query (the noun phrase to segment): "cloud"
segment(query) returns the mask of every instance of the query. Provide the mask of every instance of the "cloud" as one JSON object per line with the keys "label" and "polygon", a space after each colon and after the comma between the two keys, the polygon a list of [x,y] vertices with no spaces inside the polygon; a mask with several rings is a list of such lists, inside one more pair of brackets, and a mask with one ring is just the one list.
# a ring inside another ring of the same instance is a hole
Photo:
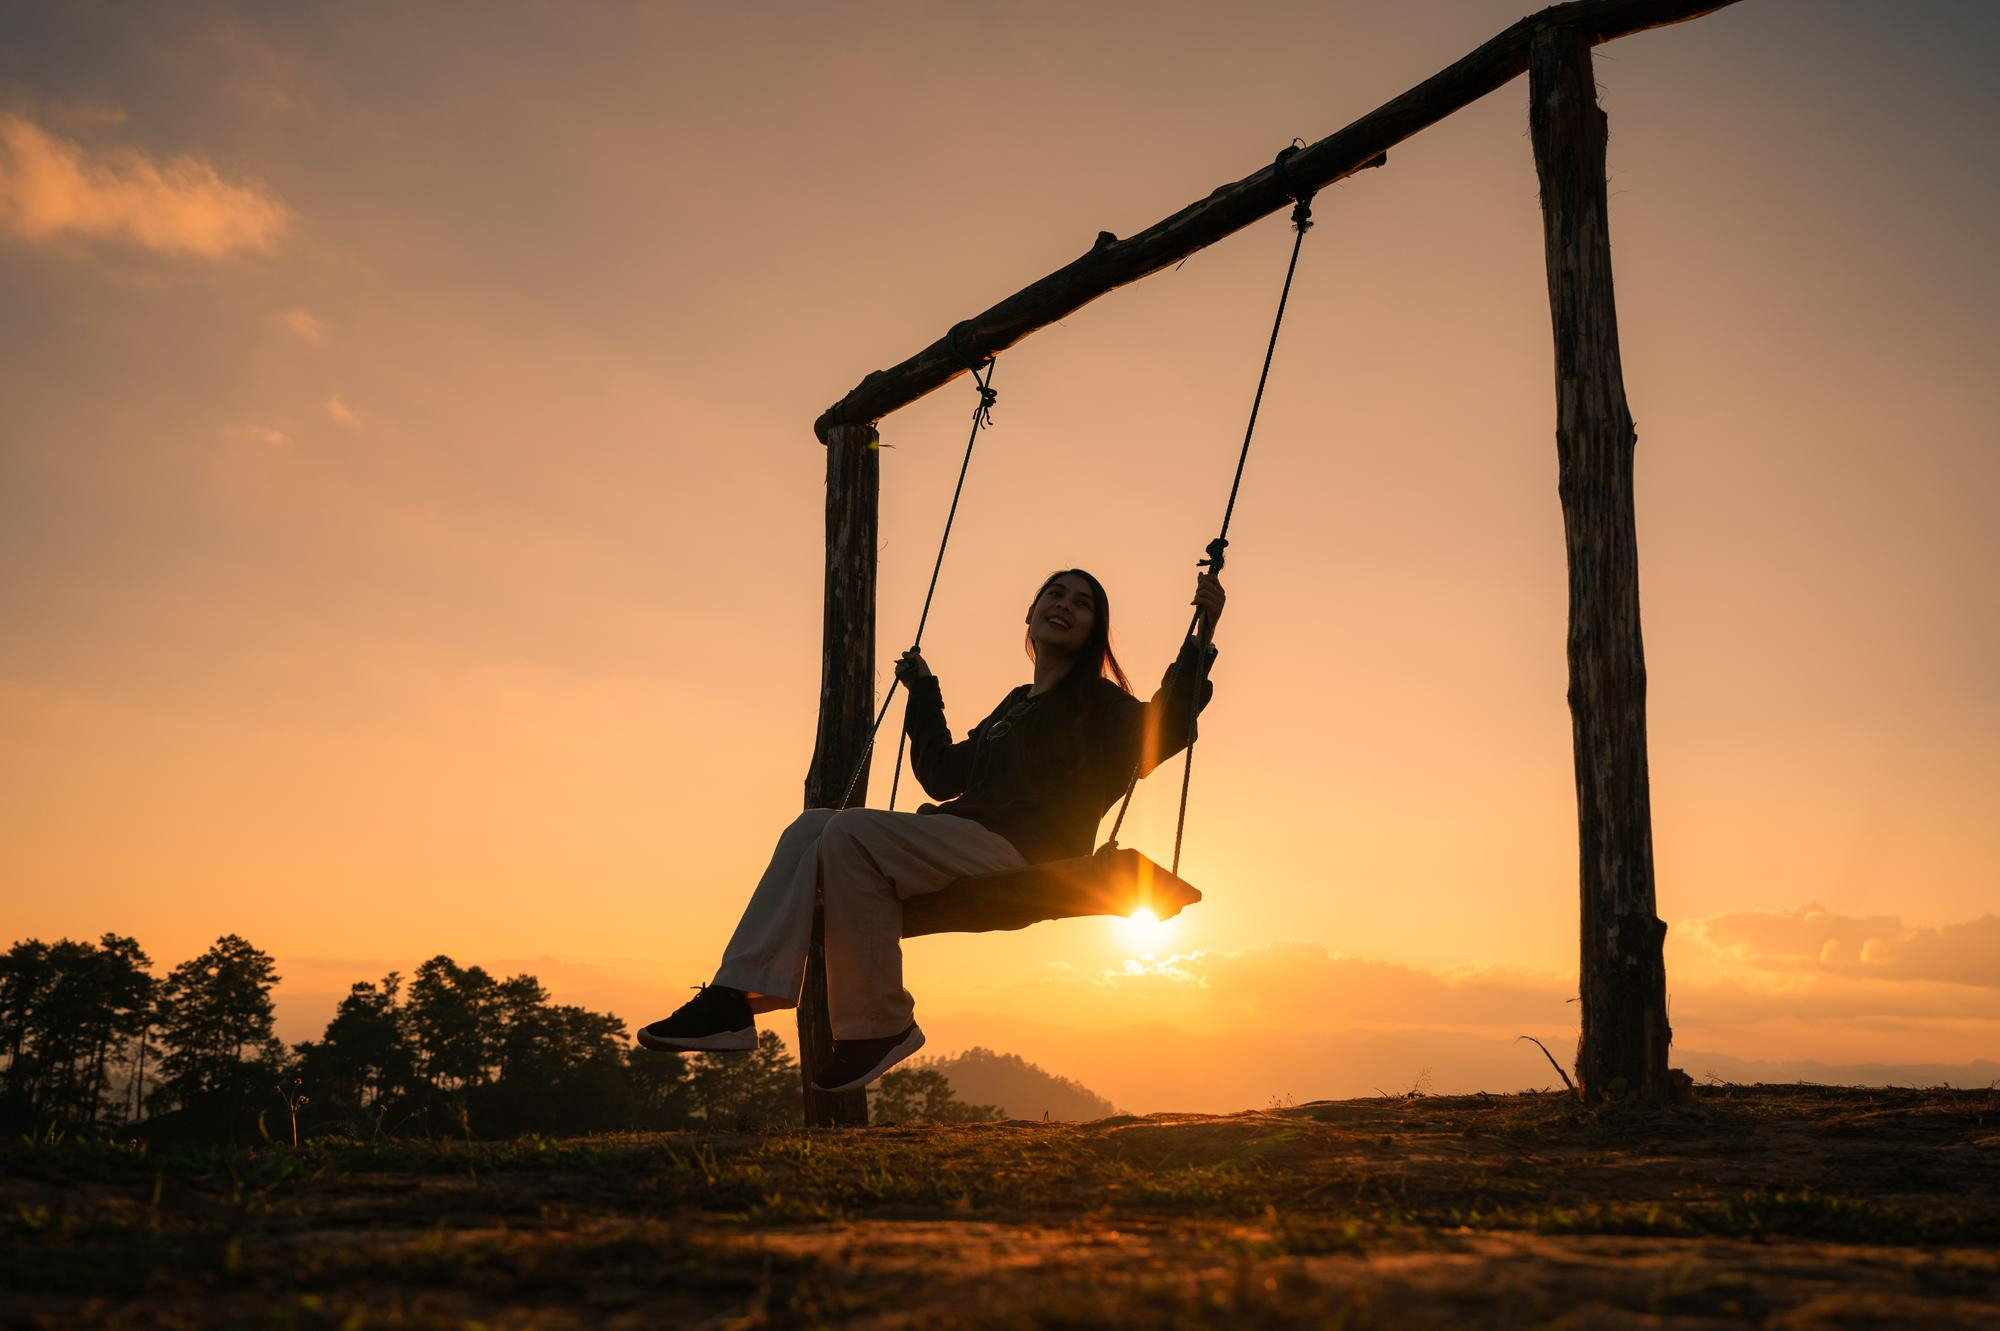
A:
{"label": "cloud", "polygon": [[1728,913],[1693,922],[1693,929],[1704,942],[1724,958],[1762,970],[1826,974],[1883,980],[1917,980],[2000,989],[2000,917],[1989,914],[1970,921],[1936,927],[1910,928],[1895,916],[1848,917],[1831,913],[1814,902],[1790,911],[1749,911]]}
{"label": "cloud", "polygon": [[[1301,1030],[1425,1028],[1471,1030],[1505,1028],[1539,1033],[1573,1027],[1578,1015],[1574,975],[1498,966],[1436,970],[1333,953],[1317,943],[1276,942],[1232,952],[1194,952],[1128,963],[1094,974],[1071,967],[1049,967],[1040,978],[1038,1010],[1058,1011],[1084,1000],[1107,1021],[1160,1020],[1195,1029],[1264,1029],[1274,1023]],[[1783,920],[1825,912],[1807,908],[1798,912],[1746,912],[1697,923],[1698,930],[1719,925],[1725,939],[1743,933],[1790,950],[1754,969],[1733,956],[1717,958],[1712,939],[1682,940],[1680,946],[1705,948],[1701,958],[1669,952],[1669,1007],[1677,1031],[1790,1022],[1822,1023],[1830,1026],[1895,1025],[1932,1033],[1990,1031],[2000,1018],[2000,986],[1990,977],[1993,918],[1936,930],[1894,929],[1895,944],[1876,936],[1871,959],[1822,964],[1816,944],[1829,927],[1846,943],[1874,932],[1837,919],[1787,934]]]}
{"label": "cloud", "polygon": [[288,311],[279,316],[281,324],[289,331],[303,340],[316,343],[325,339],[326,323],[304,309],[300,308]]}
{"label": "cloud", "polygon": [[362,418],[353,409],[346,404],[340,394],[336,393],[325,400],[324,408],[328,416],[339,424],[351,429],[359,429],[362,424]]}
{"label": "cloud", "polygon": [[269,251],[288,225],[291,214],[280,201],[254,186],[226,182],[209,163],[183,155],[161,163],[128,146],[96,150],[55,135],[18,114],[0,114],[0,233],[28,242],[51,242],[66,236],[122,241],[164,254],[219,257],[236,251]]}
{"label": "cloud", "polygon": [[1573,1020],[1575,1010],[1565,1003],[1574,993],[1574,983],[1562,977],[1501,966],[1438,971],[1332,953],[1318,943],[1285,941],[1233,952],[1196,952],[1138,961],[1092,976],[1068,967],[1047,971],[1043,984],[1050,987],[1090,986],[1125,1016],[1147,1015],[1195,1023],[1261,1024],[1276,1013],[1301,1026],[1399,1026],[1503,1024]]}
{"label": "cloud", "polygon": [[293,442],[291,436],[282,430],[273,427],[260,425],[240,425],[225,427],[222,433],[225,438],[235,440],[245,440],[278,448],[288,448]]}

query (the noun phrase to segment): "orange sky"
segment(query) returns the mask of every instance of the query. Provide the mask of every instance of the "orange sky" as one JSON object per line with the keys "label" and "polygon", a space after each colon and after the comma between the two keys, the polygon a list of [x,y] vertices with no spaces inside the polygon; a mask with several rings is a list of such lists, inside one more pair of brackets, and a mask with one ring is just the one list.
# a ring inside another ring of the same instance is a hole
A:
{"label": "orange sky", "polygon": [[[429,7],[9,7],[0,59],[0,759],[0,865],[8,938],[134,932],[163,967],[236,930],[279,957],[285,1033],[311,1036],[347,983],[434,954],[539,974],[560,994],[648,1021],[704,977],[801,788],[816,701],[822,456],[809,423],[856,380],[1086,249],[1099,228],[1127,234],[1422,80],[1519,16],[1519,4],[1453,0],[1419,6],[996,5]],[[1679,1048],[1746,1059],[1967,1063],[2000,1050],[2000,659],[1996,327],[1994,12],[1983,4],[1754,1],[1601,51],[1621,325],[1634,414],[1659,892]],[[1549,338],[1524,82],[1515,82],[1320,199],[1233,532],[1217,699],[1197,760],[1186,868],[1210,899],[1157,940],[1100,920],[913,944],[909,977],[935,1050],[993,1043],[1081,1079],[1132,1109],[1235,1107],[1367,1090],[1365,1076],[1534,1085],[1539,1054],[1440,1041],[1538,1034],[1563,1055],[1574,1028],[1575,853]],[[925,645],[961,729],[1025,674],[1018,614],[1043,572],[1081,563],[1109,586],[1122,658],[1153,682],[1184,623],[1193,562],[1219,519],[1289,239],[1275,217],[1007,352]],[[881,661],[911,634],[971,403],[960,383],[884,422]],[[1165,775],[1142,791],[1129,842],[1166,857],[1176,794]],[[1174,1052],[1206,1039],[1228,1075],[1187,1077]]]}

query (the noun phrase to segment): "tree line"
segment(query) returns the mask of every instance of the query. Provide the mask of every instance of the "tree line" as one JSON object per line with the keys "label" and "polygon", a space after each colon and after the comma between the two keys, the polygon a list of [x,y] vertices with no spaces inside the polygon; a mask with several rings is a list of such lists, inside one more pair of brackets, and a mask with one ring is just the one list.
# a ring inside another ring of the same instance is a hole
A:
{"label": "tree line", "polygon": [[[353,983],[321,1037],[288,1047],[274,1036],[275,961],[239,935],[228,935],[159,979],[136,939],[107,933],[96,942],[17,941],[0,961],[0,1123],[6,1130],[201,1139],[418,1136],[509,1137],[529,1132],[557,1135],[616,1130],[767,1130],[802,1125],[800,1068],[776,1035],[765,1031],[747,1056],[665,1055],[632,1047],[620,1018],[555,1001],[532,974],[503,978],[440,955],[403,974]],[[995,1106],[963,1104],[936,1068],[893,1071],[879,1083],[870,1114],[876,1122],[957,1122],[1000,1117]]]}

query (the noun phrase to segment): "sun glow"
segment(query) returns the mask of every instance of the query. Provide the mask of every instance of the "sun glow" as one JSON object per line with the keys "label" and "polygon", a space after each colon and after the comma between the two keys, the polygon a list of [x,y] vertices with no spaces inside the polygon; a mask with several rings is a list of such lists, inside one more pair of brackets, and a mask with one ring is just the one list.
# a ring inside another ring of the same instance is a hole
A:
{"label": "sun glow", "polygon": [[1117,926],[1121,941],[1144,956],[1150,956],[1167,944],[1178,926],[1175,920],[1159,920],[1150,909],[1142,907],[1129,916],[1118,919]]}

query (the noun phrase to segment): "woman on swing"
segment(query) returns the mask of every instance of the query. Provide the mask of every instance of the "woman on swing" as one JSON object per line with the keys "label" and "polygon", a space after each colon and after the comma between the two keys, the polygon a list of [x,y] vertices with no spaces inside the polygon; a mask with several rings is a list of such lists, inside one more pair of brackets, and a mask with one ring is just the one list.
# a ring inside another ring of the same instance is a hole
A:
{"label": "woman on swing", "polygon": [[1197,677],[1204,682],[1197,714],[1213,692],[1205,677],[1226,596],[1218,578],[1204,571],[1196,584],[1199,632],[1190,635],[1150,702],[1137,701],[1111,648],[1109,602],[1097,578],[1073,568],[1046,578],[1025,616],[1033,683],[1016,687],[963,741],[952,743],[937,679],[915,649],[902,654],[895,673],[908,689],[905,719],[914,773],[928,795],[945,802],[907,813],[860,808],[806,810],[784,831],[711,982],[675,1013],[638,1031],[642,1046],[667,1051],[748,1051],[756,1045],[754,1014],[798,1005],[817,887],[821,888],[832,1054],[813,1079],[820,1091],[844,1091],[866,1085],[915,1052],[925,1041],[902,981],[902,901],[968,876],[1091,854],[1101,816],[1122,797],[1135,769],[1142,776],[1186,745],[1191,731],[1190,705]]}

